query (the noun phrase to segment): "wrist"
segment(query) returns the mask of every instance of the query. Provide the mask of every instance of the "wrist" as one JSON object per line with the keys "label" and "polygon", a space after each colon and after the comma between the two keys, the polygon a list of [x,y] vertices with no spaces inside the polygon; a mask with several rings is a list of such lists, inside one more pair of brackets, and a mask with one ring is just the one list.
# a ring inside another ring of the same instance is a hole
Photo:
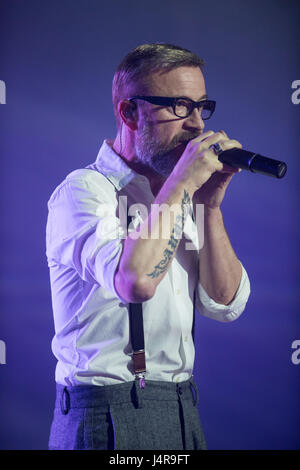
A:
{"label": "wrist", "polygon": [[221,207],[218,205],[210,205],[204,202],[201,199],[198,195],[197,191],[196,191],[193,197],[193,204],[194,208],[199,204],[203,206],[204,206],[204,213],[205,217],[212,218],[218,218],[222,217]]}
{"label": "wrist", "polygon": [[204,222],[206,229],[210,229],[212,226],[215,230],[216,228],[217,227],[222,226],[223,228],[223,216],[220,207],[212,208],[209,206],[205,205],[204,208]]}
{"label": "wrist", "polygon": [[189,194],[190,198],[191,202],[192,201],[197,190],[197,188],[193,185],[189,179],[183,178],[179,178],[178,180],[177,178],[176,186],[181,189],[179,190],[184,190]]}
{"label": "wrist", "polygon": [[222,214],[220,206],[214,207],[212,207],[208,205],[204,205],[204,213],[205,217],[212,218],[222,218]]}

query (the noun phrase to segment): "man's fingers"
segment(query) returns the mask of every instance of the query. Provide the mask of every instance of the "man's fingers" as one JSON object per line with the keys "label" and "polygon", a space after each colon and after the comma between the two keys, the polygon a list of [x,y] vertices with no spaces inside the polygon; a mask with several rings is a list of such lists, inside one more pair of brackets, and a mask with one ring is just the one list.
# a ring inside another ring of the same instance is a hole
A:
{"label": "man's fingers", "polygon": [[240,142],[234,139],[229,139],[231,140],[224,140],[220,142],[219,142],[221,147],[223,150],[227,150],[233,148],[238,148],[242,149],[242,146]]}
{"label": "man's fingers", "polygon": [[237,173],[241,171],[239,168],[235,168],[230,166],[226,164],[223,164],[223,168],[221,172],[224,173],[233,173],[233,174]]}
{"label": "man's fingers", "polygon": [[229,139],[228,134],[227,136],[226,132],[223,130],[218,131],[220,132],[228,139]]}
{"label": "man's fingers", "polygon": [[[221,130],[217,132],[210,130],[198,137],[189,142],[199,152],[207,152],[216,158],[217,154],[213,146],[214,144],[218,143],[222,151],[228,150],[234,148],[243,148],[240,142],[234,139],[229,139],[225,131]],[[237,173],[241,170],[222,163],[219,161],[220,167],[217,171],[224,173],[229,175]]]}
{"label": "man's fingers", "polygon": [[209,130],[191,141],[192,144],[206,144],[207,148],[211,147],[214,143],[219,143],[223,151],[228,149],[237,147],[238,148],[242,148],[242,145],[237,140],[233,139],[229,139],[225,131],[221,130],[217,132],[215,132],[211,130]]}
{"label": "man's fingers", "polygon": [[208,138],[214,135],[215,133],[214,131],[210,130],[208,131],[207,131],[194,139],[193,140],[194,142],[198,142],[198,143],[202,142]]}

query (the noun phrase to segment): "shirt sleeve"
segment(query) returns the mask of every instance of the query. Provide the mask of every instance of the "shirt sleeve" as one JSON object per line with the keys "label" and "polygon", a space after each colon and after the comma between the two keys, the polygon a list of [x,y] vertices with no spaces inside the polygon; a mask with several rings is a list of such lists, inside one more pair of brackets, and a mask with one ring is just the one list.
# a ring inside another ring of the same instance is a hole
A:
{"label": "shirt sleeve", "polygon": [[198,285],[196,299],[196,308],[201,315],[222,322],[230,322],[237,319],[243,312],[250,294],[250,282],[246,271],[242,264],[242,274],[240,284],[235,297],[229,305],[225,305],[217,303],[212,299],[209,296],[201,284],[199,282]]}
{"label": "shirt sleeve", "polygon": [[53,262],[74,269],[84,281],[97,284],[108,290],[124,303],[126,303],[116,292],[114,284],[114,277],[123,248],[124,230],[116,214],[117,204],[112,185],[99,173],[89,178],[79,177],[68,178],[55,190],[48,203],[48,216],[46,234],[46,251],[49,268]]}

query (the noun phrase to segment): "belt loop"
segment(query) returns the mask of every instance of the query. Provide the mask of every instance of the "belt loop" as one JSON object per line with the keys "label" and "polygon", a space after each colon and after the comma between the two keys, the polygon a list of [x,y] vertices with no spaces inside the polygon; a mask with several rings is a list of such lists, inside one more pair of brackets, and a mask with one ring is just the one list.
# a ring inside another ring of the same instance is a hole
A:
{"label": "belt loop", "polygon": [[[190,388],[193,395],[194,406],[197,406],[199,397],[198,392],[197,386],[196,385],[193,380],[193,378],[191,378],[190,381]],[[194,390],[194,394],[193,392]]]}
{"label": "belt loop", "polygon": [[61,410],[62,414],[66,415],[68,412],[70,408],[70,396],[66,386],[64,387],[61,398],[60,402]]}

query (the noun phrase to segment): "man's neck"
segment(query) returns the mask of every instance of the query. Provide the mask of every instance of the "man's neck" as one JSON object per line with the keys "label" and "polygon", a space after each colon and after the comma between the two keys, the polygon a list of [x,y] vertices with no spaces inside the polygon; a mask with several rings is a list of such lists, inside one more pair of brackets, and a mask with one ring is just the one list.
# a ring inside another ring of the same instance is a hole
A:
{"label": "man's neck", "polygon": [[126,157],[126,153],[125,149],[122,155],[120,151],[119,139],[115,139],[114,141],[109,142],[109,144],[112,148],[127,165],[127,166],[133,170],[137,173],[142,175],[146,177],[149,181],[152,193],[155,197],[159,192],[165,181],[165,178],[155,172],[148,166],[137,160],[136,154],[131,154]]}

